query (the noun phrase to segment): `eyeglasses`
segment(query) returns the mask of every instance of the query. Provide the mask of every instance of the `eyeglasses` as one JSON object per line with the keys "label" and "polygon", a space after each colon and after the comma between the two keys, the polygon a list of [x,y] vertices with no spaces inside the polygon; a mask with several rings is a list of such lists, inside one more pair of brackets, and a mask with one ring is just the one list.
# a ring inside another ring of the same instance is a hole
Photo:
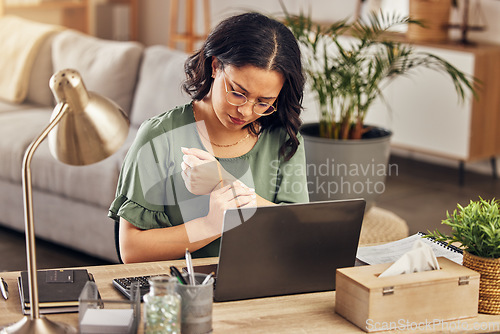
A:
{"label": "eyeglasses", "polygon": [[277,109],[277,99],[276,102],[276,107],[270,104],[263,102],[257,102],[249,101],[247,97],[243,94],[235,91],[228,91],[227,85],[225,71],[223,71],[223,75],[226,93],[226,101],[230,104],[234,106],[242,106],[249,102],[253,104],[252,111],[256,114],[260,116],[267,116],[273,114]]}

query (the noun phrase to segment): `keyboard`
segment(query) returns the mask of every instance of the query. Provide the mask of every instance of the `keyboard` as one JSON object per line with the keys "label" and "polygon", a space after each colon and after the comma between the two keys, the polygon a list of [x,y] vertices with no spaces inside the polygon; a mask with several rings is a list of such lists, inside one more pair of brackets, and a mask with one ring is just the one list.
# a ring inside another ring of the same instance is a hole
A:
{"label": "keyboard", "polygon": [[[113,279],[113,286],[125,296],[130,299],[130,288],[132,284],[136,282],[139,283],[139,287],[141,298],[141,302],[144,295],[148,293],[150,289],[149,278],[154,276],[138,276],[134,277],[117,278]],[[167,274],[163,274],[161,275],[153,275],[156,276],[171,276]]]}

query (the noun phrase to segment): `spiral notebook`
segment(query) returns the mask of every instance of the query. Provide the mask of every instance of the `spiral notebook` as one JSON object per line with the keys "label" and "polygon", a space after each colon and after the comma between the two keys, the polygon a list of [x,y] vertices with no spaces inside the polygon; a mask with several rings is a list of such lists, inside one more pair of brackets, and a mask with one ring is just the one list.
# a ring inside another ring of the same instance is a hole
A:
{"label": "spiral notebook", "polygon": [[431,246],[437,258],[438,257],[445,257],[461,265],[462,265],[463,253],[461,249],[452,245],[429,238],[423,238],[423,236],[427,234],[419,232],[406,238],[380,245],[363,247],[359,247],[356,256],[358,260],[370,265],[384,263],[389,263],[394,262],[399,259],[402,255],[411,250],[415,241],[419,239]]}

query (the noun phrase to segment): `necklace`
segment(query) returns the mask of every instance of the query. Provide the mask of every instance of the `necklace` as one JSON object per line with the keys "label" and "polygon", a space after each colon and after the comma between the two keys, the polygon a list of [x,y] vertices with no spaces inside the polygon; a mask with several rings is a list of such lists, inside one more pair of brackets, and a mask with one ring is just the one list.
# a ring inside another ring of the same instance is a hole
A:
{"label": "necklace", "polygon": [[240,143],[249,138],[250,134],[250,132],[247,133],[247,135],[236,142],[234,143],[225,145],[219,144],[216,143],[211,140],[203,135],[203,133],[199,131],[200,135],[206,140],[208,140],[211,144],[216,146],[219,147],[230,147],[235,146]]}
{"label": "necklace", "polygon": [[[211,140],[203,135],[202,131],[198,131],[198,132],[201,136],[203,138],[208,141],[213,145],[219,147],[230,147],[235,146],[244,141],[250,137],[250,132],[247,132],[246,136],[245,136],[234,143],[225,145],[219,144],[216,143]],[[193,107],[193,112],[195,120],[196,122],[197,120],[197,118],[195,109]]]}

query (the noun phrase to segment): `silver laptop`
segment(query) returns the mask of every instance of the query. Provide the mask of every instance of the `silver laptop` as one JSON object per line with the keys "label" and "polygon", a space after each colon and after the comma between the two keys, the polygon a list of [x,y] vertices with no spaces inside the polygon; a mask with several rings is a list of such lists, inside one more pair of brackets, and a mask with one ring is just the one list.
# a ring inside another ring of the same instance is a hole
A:
{"label": "silver laptop", "polygon": [[219,261],[216,271],[216,284],[214,294],[214,301],[225,301],[301,293],[334,290],[336,268],[354,266],[365,205],[365,199],[328,201],[303,204],[290,204],[255,208],[226,210],[224,218],[224,232],[221,238]]}

